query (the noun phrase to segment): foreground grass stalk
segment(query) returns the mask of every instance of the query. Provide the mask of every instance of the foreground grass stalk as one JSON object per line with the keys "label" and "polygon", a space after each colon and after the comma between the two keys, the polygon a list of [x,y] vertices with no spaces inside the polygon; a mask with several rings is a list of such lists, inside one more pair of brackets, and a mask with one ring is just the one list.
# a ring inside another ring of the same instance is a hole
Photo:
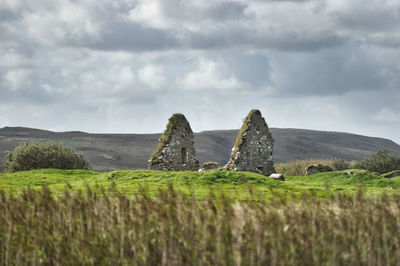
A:
{"label": "foreground grass stalk", "polygon": [[217,196],[211,192],[207,198],[199,200],[193,195],[180,193],[171,186],[160,191],[152,198],[145,190],[128,197],[112,187],[95,194],[88,187],[86,192],[72,192],[68,189],[56,196],[45,186],[41,191],[27,190],[18,195],[0,192],[0,265],[42,264],[57,265],[65,264],[106,265],[399,265],[400,259],[400,195],[388,196],[384,195],[378,198],[367,198],[361,191],[355,196],[339,194],[333,200],[321,200],[306,194],[291,202],[278,195],[271,201],[260,199],[256,201],[237,202],[222,194]]}

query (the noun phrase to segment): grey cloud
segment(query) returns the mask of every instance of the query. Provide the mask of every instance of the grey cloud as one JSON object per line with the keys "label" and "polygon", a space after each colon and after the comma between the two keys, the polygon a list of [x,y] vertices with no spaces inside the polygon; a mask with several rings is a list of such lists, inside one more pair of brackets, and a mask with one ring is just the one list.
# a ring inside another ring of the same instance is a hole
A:
{"label": "grey cloud", "polygon": [[32,86],[28,86],[23,89],[14,91],[9,89],[7,84],[0,84],[0,90],[1,96],[0,101],[3,105],[11,102],[17,105],[24,104],[46,105],[54,103],[59,101],[57,96],[53,94],[49,94],[37,87]]}
{"label": "grey cloud", "polygon": [[365,41],[368,43],[377,45],[391,48],[396,49],[400,48],[400,33],[398,34],[383,34],[374,35],[367,37]]}
{"label": "grey cloud", "polygon": [[[125,108],[129,108],[129,106],[133,104],[150,105],[156,105],[157,103],[156,95],[152,94],[144,95],[126,94],[128,95],[123,95],[125,96],[120,98],[122,99],[118,99],[118,104],[125,107]],[[144,88],[143,88],[144,90],[146,89]],[[162,95],[162,93],[159,94]]]}
{"label": "grey cloud", "polygon": [[[4,61],[0,61],[0,68],[12,63],[5,60],[4,59],[4,57],[13,55],[21,59],[19,63],[18,67],[28,67],[32,64],[31,60],[34,56],[36,52],[35,49],[39,48],[30,43],[24,43],[23,40],[15,39],[12,40],[4,42],[0,42],[0,60],[3,59]],[[11,66],[15,67],[14,65]],[[0,29],[1,31],[1,26]]]}
{"label": "grey cloud", "polygon": [[[48,129],[120,132],[155,132],[163,130],[167,118],[173,112],[184,112],[190,118],[195,130],[237,128],[250,108],[258,108],[264,111],[272,126],[310,128],[353,132],[398,138],[399,124],[371,120],[385,113],[384,106],[398,115],[399,87],[400,89],[398,8],[388,8],[386,0],[374,10],[370,8],[372,1],[342,1],[355,4],[331,11],[327,3],[315,13],[313,1],[278,0],[264,1],[267,5],[260,5],[260,1],[199,1],[201,8],[196,9],[193,2],[171,1],[161,0],[160,25],[128,20],[129,11],[137,5],[138,1],[57,1],[49,0],[21,1],[17,9],[0,10],[0,100],[2,111],[0,122]],[[178,86],[177,79],[198,68],[196,62],[200,57],[216,63],[216,72],[221,65],[226,68],[220,76],[214,74],[217,83],[223,79],[247,85],[234,93],[218,91],[214,89],[190,91]],[[164,70],[166,85],[161,88],[151,88],[141,81],[137,72],[147,65],[154,65]],[[94,31],[82,31],[85,25],[77,23],[74,17],[60,18],[57,12],[62,6],[68,7],[72,3],[76,4],[85,22],[92,23]],[[21,69],[29,71],[29,75],[16,81],[14,85],[6,78],[7,73]],[[37,25],[24,24],[26,16],[36,12],[44,16],[35,16]],[[125,66],[132,70],[132,77],[119,77]],[[273,11],[256,14],[254,3],[260,8],[268,8]],[[60,30],[63,34],[55,39],[53,29]]]}
{"label": "grey cloud", "polygon": [[160,2],[165,16],[178,22],[182,21],[183,22],[197,21],[201,23],[202,21],[209,20],[215,20],[217,23],[222,21],[246,19],[249,18],[249,14],[246,14],[247,3],[238,3],[240,2],[222,0],[218,1],[210,1],[198,2],[202,4],[199,6],[194,4],[189,1],[188,2],[184,2],[172,0],[162,0]]}
{"label": "grey cloud", "polygon": [[[55,91],[51,92],[47,89],[55,85],[51,79],[49,73],[36,73],[34,72],[27,75],[17,76],[18,80],[18,84],[14,84],[7,79],[7,73],[11,73],[4,70],[0,70],[0,94],[1,92],[0,102],[5,103],[12,102],[25,103],[44,104],[44,105],[59,101],[58,99],[63,95]],[[30,71],[29,68],[20,70]],[[16,71],[15,69],[10,72]]]}
{"label": "grey cloud", "polygon": [[165,31],[152,28],[147,28],[134,23],[110,23],[103,28],[100,39],[89,39],[86,44],[70,42],[67,44],[74,46],[82,46],[80,45],[102,50],[114,50],[137,51],[145,51],[162,50],[175,48],[179,48],[180,44],[176,37],[172,34]]}
{"label": "grey cloud", "polygon": [[255,2],[272,3],[286,2],[301,3],[313,1],[317,1],[315,0],[252,0]]}
{"label": "grey cloud", "polygon": [[[65,106],[68,105],[73,105],[85,112],[90,110],[95,111],[93,108],[100,105],[123,105],[125,106],[135,104],[155,104],[155,97],[154,93],[147,94],[143,92],[148,88],[143,87],[139,88],[125,89],[118,93],[111,93],[107,87],[110,86],[110,82],[102,79],[99,75],[97,83],[89,84],[83,82],[79,80],[79,74],[75,74],[73,79],[66,79],[62,77],[60,71],[48,70],[49,74],[42,70],[41,72],[33,72],[28,79],[15,89],[5,78],[6,73],[0,73],[0,104],[14,103],[16,105],[52,105],[57,104]],[[131,86],[139,86],[135,84]]]}
{"label": "grey cloud", "polygon": [[267,34],[259,36],[256,40],[259,45],[265,47],[269,47],[280,50],[295,51],[313,51],[325,48],[328,48],[342,45],[346,39],[342,36],[341,36],[334,32],[326,31],[315,31],[309,32],[303,31],[285,32],[281,33],[281,28],[273,31],[271,35]]}
{"label": "grey cloud", "polygon": [[216,20],[228,20],[241,18],[246,17],[245,11],[247,7],[248,6],[242,3],[230,2],[221,2],[220,4],[215,7],[210,9],[208,12],[210,16],[211,17]]}
{"label": "grey cloud", "polygon": [[305,31],[290,31],[279,28],[260,30],[256,30],[238,25],[238,28],[228,29],[222,28],[207,32],[192,32],[189,38],[190,47],[197,49],[213,49],[230,46],[233,47],[242,46],[258,48],[269,48],[287,51],[312,51],[341,45],[345,42],[346,38],[335,33],[336,32],[322,31],[307,32]]}
{"label": "grey cloud", "polygon": [[[0,19],[0,36],[4,36],[4,39],[17,44],[21,50],[30,51],[29,46],[43,45],[43,42],[52,42],[58,46],[84,47],[103,50],[151,51],[154,50],[162,50],[172,48],[178,48],[180,45],[176,37],[170,32],[147,27],[120,19],[116,10],[98,7],[88,11],[91,17],[89,17],[99,29],[98,34],[87,33],[83,32],[77,37],[75,32],[61,24],[53,26],[58,27],[63,31],[63,39],[55,39],[53,31],[44,37],[49,39],[44,41],[40,36],[34,36],[27,34],[26,25],[21,24],[25,14],[30,14],[28,9],[27,13],[21,13],[17,15],[7,10],[0,10],[0,16],[4,14],[10,14],[5,18]],[[49,16],[56,16],[52,10],[48,10]]]}
{"label": "grey cloud", "polygon": [[252,84],[247,90],[253,91],[258,90],[266,85],[270,85],[271,81],[271,71],[272,71],[269,57],[264,54],[260,52],[244,53],[238,48],[235,53],[220,52],[216,52],[210,55],[210,58],[214,59],[217,58],[228,66],[231,72],[241,81],[246,84]]}
{"label": "grey cloud", "polygon": [[400,2],[391,1],[393,2],[385,1],[347,1],[341,9],[330,11],[328,9],[328,14],[335,19],[338,24],[346,29],[359,29],[367,32],[374,31],[382,31],[386,32],[394,30],[397,30],[400,23]]}
{"label": "grey cloud", "polygon": [[[289,51],[311,51],[342,44],[345,37],[338,34],[333,30],[316,30],[296,28],[285,28],[283,24],[269,27],[260,27],[257,20],[246,12],[249,5],[237,2],[223,1],[209,4],[198,10],[194,10],[195,7],[190,5],[186,6],[174,1],[160,1],[166,19],[175,21],[176,28],[158,29],[148,25],[131,22],[122,18],[134,4],[123,4],[114,6],[109,3],[99,2],[92,6],[86,6],[85,10],[88,14],[87,19],[99,30],[95,33],[85,32],[84,27],[75,27],[70,28],[62,23],[53,26],[63,32],[61,40],[53,36],[57,33],[52,32],[45,36],[24,36],[25,27],[30,26],[17,23],[24,17],[20,18],[15,22],[12,37],[16,39],[31,38],[31,42],[53,42],[57,45],[89,48],[103,50],[146,51],[167,50],[178,50],[183,48],[204,49],[211,49],[242,46],[257,48],[270,48]],[[46,2],[49,16],[55,11],[57,7]],[[184,27],[185,23],[191,23],[199,29],[194,30]],[[27,8],[25,15],[35,11]]]}
{"label": "grey cloud", "polygon": [[12,21],[17,20],[21,18],[22,14],[6,9],[1,9],[0,7],[0,21]]}
{"label": "grey cloud", "polygon": [[382,74],[382,65],[374,60],[351,44],[349,44],[344,47],[337,49],[324,50],[309,54],[303,54],[295,56],[290,56],[280,53],[274,56],[273,65],[279,77],[274,84],[281,93],[286,96],[313,95],[339,95],[354,91],[363,91],[388,89],[391,80],[388,80],[386,76]]}
{"label": "grey cloud", "polygon": [[398,19],[397,15],[383,11],[378,12],[371,14],[363,14],[355,17],[353,13],[348,14],[344,13],[345,14],[339,13],[335,14],[336,20],[338,23],[346,28],[354,28],[363,30],[367,31],[371,31],[390,30],[397,29],[396,25],[400,24],[400,20]]}
{"label": "grey cloud", "polygon": [[233,57],[233,60],[228,59],[227,61],[230,66],[232,66],[233,71],[235,72],[239,79],[247,83],[252,84],[252,87],[259,88],[271,82],[271,68],[270,61],[268,57],[260,53],[246,54],[244,55],[239,53]]}
{"label": "grey cloud", "polygon": [[[242,46],[250,48],[269,48],[288,51],[310,51],[342,45],[346,39],[361,38],[364,33],[357,33],[353,34],[343,33],[350,29],[375,30],[395,30],[399,24],[400,5],[396,8],[383,4],[375,8],[369,1],[362,4],[349,4],[341,10],[325,10],[317,13],[324,16],[333,17],[335,22],[344,29],[324,28],[301,28],[287,27],[279,21],[272,21],[270,26],[263,27],[259,26],[260,22],[246,11],[253,1],[243,3],[230,1],[211,2],[196,10],[194,5],[190,4],[183,5],[180,1],[160,1],[163,16],[174,22],[175,28],[158,29],[147,25],[130,22],[121,18],[127,15],[131,9],[138,5],[135,1],[82,3],[88,15],[88,19],[96,25],[99,29],[98,35],[83,33],[77,37],[73,29],[64,28],[63,24],[58,25],[64,32],[64,39],[58,40],[56,44],[77,47],[84,47],[103,50],[148,51],[189,48],[198,49],[213,49]],[[16,10],[0,9],[0,16],[3,22],[0,26],[2,35],[9,32],[6,39],[15,39],[29,41],[29,36],[25,36],[25,26],[17,24],[25,15],[35,12],[34,5],[27,3]],[[49,1],[39,1],[38,5],[51,16],[59,7],[56,3]],[[388,32],[384,39],[374,41],[379,45],[397,46],[397,39]],[[195,25],[199,29],[193,30],[185,27],[186,23]],[[12,33],[5,27],[4,22],[14,26]],[[288,2],[281,0],[271,0],[269,5],[274,5],[278,2]],[[79,4],[76,0],[71,3]],[[301,3],[305,1],[292,1]],[[50,33],[47,38],[52,38]]]}

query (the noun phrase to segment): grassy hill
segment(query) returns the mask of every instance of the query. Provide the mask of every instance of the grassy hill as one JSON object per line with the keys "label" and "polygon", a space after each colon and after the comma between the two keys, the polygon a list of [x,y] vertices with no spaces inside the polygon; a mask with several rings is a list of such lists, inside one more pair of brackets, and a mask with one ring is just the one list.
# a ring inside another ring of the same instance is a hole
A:
{"label": "grassy hill", "polygon": [[[3,160],[5,154],[26,141],[39,141],[52,140],[63,143],[84,154],[92,164],[94,170],[100,171],[138,169],[147,168],[147,162],[158,141],[160,134],[92,134],[81,132],[54,132],[36,129],[17,127],[5,127],[0,130],[0,161]],[[393,153],[400,154],[400,146],[390,140],[337,132],[328,132],[298,129],[283,129],[271,128],[272,134],[275,140],[274,153],[275,162],[283,162],[297,159],[320,158],[342,158],[348,160],[356,160],[364,158],[379,150],[387,150]],[[195,145],[199,162],[216,161],[223,165],[227,162],[238,130],[217,130],[215,131],[206,131],[195,134]]]}

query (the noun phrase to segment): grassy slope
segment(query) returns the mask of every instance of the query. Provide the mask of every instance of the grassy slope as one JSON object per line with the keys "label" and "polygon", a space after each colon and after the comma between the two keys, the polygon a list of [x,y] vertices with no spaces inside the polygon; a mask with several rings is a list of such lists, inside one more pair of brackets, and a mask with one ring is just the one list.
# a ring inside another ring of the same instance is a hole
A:
{"label": "grassy slope", "polygon": [[203,172],[165,172],[142,170],[136,170],[118,171],[103,173],[81,170],[67,170],[46,169],[6,174],[0,174],[0,189],[12,192],[19,192],[27,187],[40,188],[44,185],[48,185],[52,191],[57,192],[63,191],[67,184],[71,185],[74,189],[84,189],[88,186],[95,191],[109,187],[115,183],[117,189],[127,194],[131,194],[141,189],[145,189],[151,193],[171,183],[178,189],[201,198],[207,195],[211,189],[224,192],[234,198],[244,200],[254,200],[255,196],[249,190],[256,191],[258,196],[269,198],[277,193],[285,195],[299,195],[305,192],[315,193],[319,197],[328,198],[338,192],[353,193],[361,188],[370,196],[381,194],[385,192],[390,193],[397,192],[400,188],[400,177],[387,179],[377,174],[359,170],[354,170],[355,175],[346,175],[346,171],[322,173],[305,177],[286,177],[286,182],[279,182],[258,174],[243,172],[217,171]]}

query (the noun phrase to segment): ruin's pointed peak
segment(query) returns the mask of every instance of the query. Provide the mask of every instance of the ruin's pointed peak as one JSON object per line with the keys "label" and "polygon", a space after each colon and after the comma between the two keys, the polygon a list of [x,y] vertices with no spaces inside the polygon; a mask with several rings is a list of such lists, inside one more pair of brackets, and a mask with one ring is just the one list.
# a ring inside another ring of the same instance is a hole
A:
{"label": "ruin's pointed peak", "polygon": [[175,113],[169,119],[165,130],[160,137],[156,148],[149,161],[149,168],[156,170],[198,170],[198,162],[195,157],[195,152],[193,140],[193,133],[189,123],[184,115],[179,113]]}
{"label": "ruin's pointed peak", "polygon": [[170,117],[168,121],[169,121],[169,124],[173,125],[177,124],[181,122],[185,122],[189,123],[188,122],[185,116],[181,113],[176,113],[174,114]]}
{"label": "ruin's pointed peak", "polygon": [[244,132],[248,130],[250,124],[253,120],[255,118],[262,118],[262,115],[260,111],[256,109],[252,109],[245,119],[243,124],[239,132],[240,134],[238,135],[240,135]]}
{"label": "ruin's pointed peak", "polygon": [[254,116],[262,116],[260,111],[257,109],[252,109],[248,115],[247,114],[246,120],[249,119],[250,119]]}
{"label": "ruin's pointed peak", "polygon": [[242,126],[237,135],[234,146],[232,150],[231,157],[228,163],[225,167],[230,170],[247,171],[269,175],[275,171],[272,158],[273,140],[271,133],[270,133],[267,125],[259,110],[252,109],[245,119]]}
{"label": "ruin's pointed peak", "polygon": [[243,141],[243,138],[246,133],[250,128],[251,124],[255,121],[259,120],[263,121],[261,122],[263,127],[268,130],[268,127],[260,111],[256,109],[252,109],[246,117],[242,126],[240,129],[236,138],[234,147],[238,149],[241,145]]}
{"label": "ruin's pointed peak", "polygon": [[168,123],[166,129],[163,134],[171,134],[176,128],[181,127],[187,128],[191,133],[192,131],[190,125],[188,121],[184,115],[180,113],[175,113],[169,118]]}

